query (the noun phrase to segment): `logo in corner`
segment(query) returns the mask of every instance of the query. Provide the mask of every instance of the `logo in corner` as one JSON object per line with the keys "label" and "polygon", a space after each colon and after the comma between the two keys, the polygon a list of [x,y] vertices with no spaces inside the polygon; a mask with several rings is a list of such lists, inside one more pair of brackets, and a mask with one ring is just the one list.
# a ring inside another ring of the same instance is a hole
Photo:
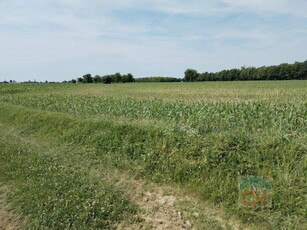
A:
{"label": "logo in corner", "polygon": [[239,207],[249,207],[258,208],[256,207],[270,208],[272,205],[272,200],[271,196],[272,188],[272,180],[270,177],[264,176],[241,176],[239,179]]}

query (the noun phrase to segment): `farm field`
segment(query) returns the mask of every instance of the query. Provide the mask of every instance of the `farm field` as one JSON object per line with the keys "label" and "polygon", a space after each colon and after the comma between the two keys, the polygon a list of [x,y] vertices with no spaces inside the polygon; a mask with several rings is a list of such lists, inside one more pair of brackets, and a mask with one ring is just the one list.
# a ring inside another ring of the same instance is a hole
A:
{"label": "farm field", "polygon": [[[259,81],[251,82],[158,83],[106,84],[0,84],[0,228],[40,229],[45,228],[65,229],[69,228],[88,229],[253,229],[306,229],[307,127],[307,81]],[[261,175],[272,177],[272,206],[268,208],[238,208],[238,178],[245,175]]]}

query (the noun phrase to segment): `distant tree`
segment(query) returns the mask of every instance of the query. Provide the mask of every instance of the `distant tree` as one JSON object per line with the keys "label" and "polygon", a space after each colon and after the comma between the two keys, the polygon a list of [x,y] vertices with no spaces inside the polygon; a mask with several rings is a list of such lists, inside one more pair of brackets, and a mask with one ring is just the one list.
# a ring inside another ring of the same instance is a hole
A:
{"label": "distant tree", "polygon": [[266,80],[267,76],[267,68],[265,66],[261,66],[263,67],[258,68],[257,73],[256,80]]}
{"label": "distant tree", "polygon": [[93,83],[93,79],[91,75],[92,74],[86,74],[84,75],[83,76],[83,83]]}
{"label": "distant tree", "polygon": [[278,67],[276,66],[271,66],[267,67],[267,80],[276,80],[277,78],[277,73]]}
{"label": "distant tree", "polygon": [[148,77],[133,79],[133,83],[134,81],[137,82],[179,82],[183,80],[179,78],[169,77],[161,77],[155,76],[157,77]]}
{"label": "distant tree", "polygon": [[303,80],[307,80],[307,59],[305,62],[301,63],[298,73],[298,79]]}
{"label": "distant tree", "polygon": [[263,66],[258,68],[254,67],[248,67],[244,66],[240,69],[221,70],[221,71],[213,73],[209,73],[207,72],[198,74],[196,70],[190,69],[185,70],[185,76],[184,81],[191,81],[195,80],[194,76],[198,75],[195,81],[224,81],[241,80],[239,81],[246,80],[288,80],[301,79],[307,80],[307,60],[303,62],[296,62],[292,64],[284,63],[279,65],[271,66]]}
{"label": "distant tree", "polygon": [[77,77],[77,81],[80,83],[84,82],[83,81],[83,78],[79,77],[78,79]]}
{"label": "distant tree", "polygon": [[209,74],[210,73],[207,72],[199,74],[196,80],[197,81],[208,81],[209,79]]}
{"label": "distant tree", "polygon": [[240,73],[239,69],[231,69],[229,72],[229,77],[231,81],[236,80],[239,78],[240,74]]}
{"label": "distant tree", "polygon": [[73,80],[72,78],[71,83],[76,83],[77,82],[74,78]]}
{"label": "distant tree", "polygon": [[127,83],[128,81],[128,79],[127,75],[122,75],[122,83]]}
{"label": "distant tree", "polygon": [[102,78],[98,75],[95,75],[94,79],[93,77],[93,81],[94,83],[98,83],[102,82]]}
{"label": "distant tree", "polygon": [[185,74],[184,79],[187,81],[191,82],[195,81],[198,77],[199,75],[197,71],[193,69],[187,69],[184,74]]}
{"label": "distant tree", "polygon": [[127,80],[127,82],[134,82],[135,80],[132,74],[130,73],[129,72],[126,76]]}
{"label": "distant tree", "polygon": [[115,73],[114,76],[114,82],[118,83],[121,82],[122,82],[122,77],[120,73]]}
{"label": "distant tree", "polygon": [[108,84],[112,83],[112,77],[109,75],[104,76],[102,78],[102,82],[106,84]]}

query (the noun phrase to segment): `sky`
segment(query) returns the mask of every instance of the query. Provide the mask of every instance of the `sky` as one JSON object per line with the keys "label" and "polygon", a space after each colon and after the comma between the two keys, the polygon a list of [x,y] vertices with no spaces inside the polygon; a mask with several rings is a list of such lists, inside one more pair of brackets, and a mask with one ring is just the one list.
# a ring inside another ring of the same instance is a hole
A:
{"label": "sky", "polygon": [[186,68],[193,68],[201,72],[212,72],[245,66],[266,66],[307,60],[307,0],[144,0],[26,0],[0,0],[0,81],[10,80],[23,81],[60,81],[74,79],[87,73],[103,75],[119,72],[123,74],[132,73],[135,77],[160,76],[183,77]]}

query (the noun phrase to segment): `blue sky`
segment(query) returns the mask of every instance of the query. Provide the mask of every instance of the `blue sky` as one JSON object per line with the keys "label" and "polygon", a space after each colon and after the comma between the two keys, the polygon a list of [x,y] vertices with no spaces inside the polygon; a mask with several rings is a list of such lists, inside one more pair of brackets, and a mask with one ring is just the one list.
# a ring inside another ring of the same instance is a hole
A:
{"label": "blue sky", "polygon": [[40,81],[61,81],[79,77],[86,73],[103,75],[117,72],[126,73],[131,72],[135,77],[154,76],[166,76],[183,77],[184,70],[188,68],[196,68],[199,72],[212,71],[217,71],[230,68],[239,68],[243,66],[260,66],[307,60],[307,0],[299,0],[166,0],[116,0],[112,1],[98,0],[27,0],[0,0],[0,81],[13,79],[19,81],[35,80]]}

